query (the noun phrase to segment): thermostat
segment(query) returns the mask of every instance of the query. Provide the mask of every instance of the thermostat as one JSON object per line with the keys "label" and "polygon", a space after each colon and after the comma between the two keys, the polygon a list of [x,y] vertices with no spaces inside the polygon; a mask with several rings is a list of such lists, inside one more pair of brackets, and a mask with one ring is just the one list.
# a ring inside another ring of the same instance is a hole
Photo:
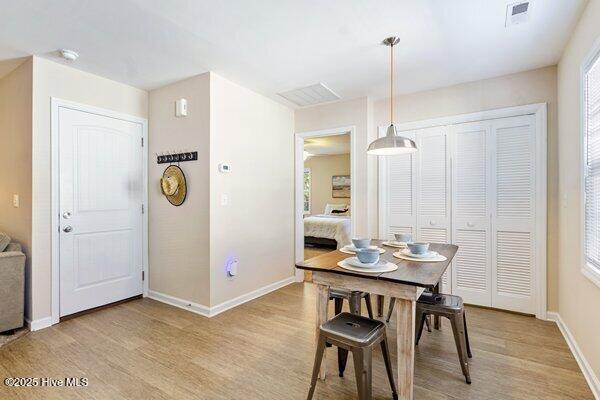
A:
{"label": "thermostat", "polygon": [[227,266],[227,273],[229,277],[233,277],[237,275],[238,271],[239,261],[238,259],[234,259],[230,261]]}
{"label": "thermostat", "polygon": [[218,168],[219,172],[226,173],[230,172],[231,171],[231,167],[230,164],[222,163],[221,162],[218,166]]}
{"label": "thermostat", "polygon": [[187,105],[187,100],[184,98],[180,98],[182,99],[176,100],[175,106],[176,104],[175,111],[175,116],[178,117],[183,117],[187,116],[187,110],[188,112]]}

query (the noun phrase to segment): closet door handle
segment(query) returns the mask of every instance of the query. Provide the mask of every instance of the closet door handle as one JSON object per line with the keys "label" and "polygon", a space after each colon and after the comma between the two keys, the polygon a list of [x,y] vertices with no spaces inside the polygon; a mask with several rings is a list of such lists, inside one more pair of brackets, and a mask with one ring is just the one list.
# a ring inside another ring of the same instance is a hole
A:
{"label": "closet door handle", "polygon": [[431,226],[435,226],[436,225],[436,221],[434,220],[430,220],[429,223]]}
{"label": "closet door handle", "polygon": [[471,228],[475,226],[476,225],[472,222],[467,222],[467,227],[470,227]]}

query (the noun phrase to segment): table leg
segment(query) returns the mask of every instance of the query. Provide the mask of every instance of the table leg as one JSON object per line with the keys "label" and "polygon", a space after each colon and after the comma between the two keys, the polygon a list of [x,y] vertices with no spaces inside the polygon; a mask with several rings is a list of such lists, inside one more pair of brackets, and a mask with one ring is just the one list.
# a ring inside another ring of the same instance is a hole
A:
{"label": "table leg", "polygon": [[382,295],[377,295],[377,317],[381,317],[383,316],[384,306],[384,296]]}
{"label": "table leg", "polygon": [[[440,330],[441,328],[441,317],[436,315],[432,318],[434,318],[434,327],[436,330]],[[441,281],[433,288],[432,292],[437,294],[441,291],[440,290]]]}
{"label": "table leg", "polygon": [[414,300],[396,299],[397,327],[397,351],[398,373],[398,394],[400,400],[413,400],[414,365],[415,327],[415,317],[416,303]]}
{"label": "table leg", "polygon": [[[319,284],[317,287],[316,310],[316,339],[315,343],[318,344],[319,334],[321,324],[327,321],[327,317],[329,296],[329,286]],[[326,371],[326,350],[323,354],[323,356],[319,373],[319,379],[325,379]]]}

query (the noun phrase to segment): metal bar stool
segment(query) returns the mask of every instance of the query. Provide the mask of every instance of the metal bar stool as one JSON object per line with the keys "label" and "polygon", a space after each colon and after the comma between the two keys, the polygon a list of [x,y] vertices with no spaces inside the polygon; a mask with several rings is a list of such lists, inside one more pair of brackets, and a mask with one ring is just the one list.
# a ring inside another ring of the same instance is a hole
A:
{"label": "metal bar stool", "polygon": [[[389,323],[392,315],[395,304],[396,299],[392,297],[389,304],[388,314],[386,318],[386,322]],[[428,315],[425,319],[425,323],[429,332],[432,332],[429,318]],[[440,328],[435,328],[438,329]]]}
{"label": "metal bar stool", "polygon": [[[361,307],[361,299],[364,297],[369,318],[373,319],[373,313],[370,294],[366,292],[355,291],[351,291],[343,289],[334,288],[330,288],[329,293],[329,300],[334,299],[334,305],[335,315],[342,313],[343,303],[345,299],[349,301],[349,309],[352,314],[361,315],[362,310]],[[348,351],[342,348],[338,347],[338,366],[339,376],[342,377],[344,373],[347,362],[348,355]],[[327,347],[331,347],[331,343],[327,343]]]}
{"label": "metal bar stool", "polygon": [[415,320],[416,334],[415,344],[418,345],[423,329],[424,323],[428,315],[445,317],[450,320],[457,349],[460,364],[467,383],[471,384],[468,362],[468,358],[472,358],[468,335],[465,311],[463,301],[461,297],[453,295],[439,294],[428,292],[424,292],[419,298],[416,305],[416,318]]}
{"label": "metal bar stool", "polygon": [[372,351],[374,346],[380,344],[394,400],[398,399],[385,330],[385,323],[357,315],[343,312],[320,326],[318,342],[310,387],[307,400],[311,400],[314,393],[324,352],[328,342],[353,353],[354,364],[359,400],[372,400]]}

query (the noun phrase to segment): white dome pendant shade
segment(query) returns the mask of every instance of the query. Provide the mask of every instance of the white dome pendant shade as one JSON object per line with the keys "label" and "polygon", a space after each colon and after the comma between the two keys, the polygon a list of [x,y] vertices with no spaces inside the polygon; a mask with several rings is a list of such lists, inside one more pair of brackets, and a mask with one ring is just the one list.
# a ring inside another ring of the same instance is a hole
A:
{"label": "white dome pendant shade", "polygon": [[368,148],[367,153],[372,155],[383,156],[407,154],[418,151],[414,141],[408,138],[398,135],[396,128],[393,123],[394,101],[393,83],[394,69],[393,47],[401,41],[396,37],[388,37],[381,43],[390,47],[391,52],[390,63],[390,115],[391,124],[387,129],[386,136],[377,139],[370,144]]}

